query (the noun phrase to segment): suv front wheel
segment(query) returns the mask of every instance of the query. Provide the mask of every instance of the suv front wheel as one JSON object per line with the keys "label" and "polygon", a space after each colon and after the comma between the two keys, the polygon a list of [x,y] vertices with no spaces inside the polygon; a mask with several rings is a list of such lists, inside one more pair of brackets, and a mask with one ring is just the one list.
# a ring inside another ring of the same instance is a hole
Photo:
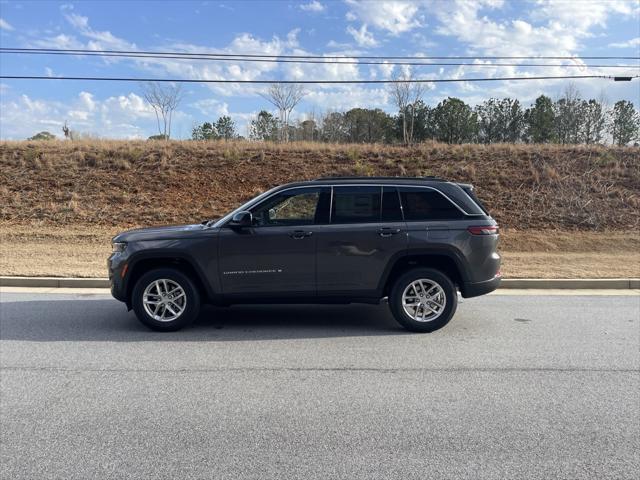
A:
{"label": "suv front wheel", "polygon": [[189,277],[176,269],[168,268],[162,268],[150,271],[141,276],[133,288],[132,297],[133,308],[138,319],[144,324],[152,329],[160,331],[173,331],[178,330],[189,324],[197,317],[200,307],[199,292]]}
{"label": "suv front wheel", "polygon": [[448,323],[455,313],[457,306],[457,291],[451,279],[437,270],[426,268],[415,268],[401,275],[394,284],[389,297],[389,306],[396,320],[406,329],[415,332],[429,332],[439,329]]}

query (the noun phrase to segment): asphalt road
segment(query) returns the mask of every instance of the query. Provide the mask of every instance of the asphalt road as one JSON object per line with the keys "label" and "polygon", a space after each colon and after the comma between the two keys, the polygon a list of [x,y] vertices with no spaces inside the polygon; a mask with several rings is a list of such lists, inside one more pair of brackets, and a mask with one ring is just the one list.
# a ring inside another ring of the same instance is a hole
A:
{"label": "asphalt road", "polygon": [[120,304],[102,295],[45,295],[2,293],[0,308],[0,471],[2,479],[175,478],[255,479],[314,478],[374,479],[636,478],[640,467],[640,296],[491,296],[464,301],[453,321],[444,329],[428,335],[407,334],[396,325],[384,306],[267,306],[207,308],[192,329],[166,335],[148,331]]}

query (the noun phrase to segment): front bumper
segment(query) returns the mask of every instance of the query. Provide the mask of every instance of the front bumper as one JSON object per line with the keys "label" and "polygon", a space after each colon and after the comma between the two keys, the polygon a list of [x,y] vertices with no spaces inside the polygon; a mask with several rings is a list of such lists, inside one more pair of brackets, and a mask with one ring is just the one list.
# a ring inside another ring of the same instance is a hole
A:
{"label": "front bumper", "polygon": [[107,262],[110,287],[111,293],[114,298],[125,303],[127,301],[126,294],[126,287],[124,279],[123,270],[126,274],[126,269],[127,263],[122,254],[118,253],[114,253],[109,258]]}
{"label": "front bumper", "polygon": [[500,285],[502,278],[501,274],[497,273],[492,279],[486,281],[480,282],[466,282],[461,285],[461,293],[463,298],[467,298],[479,296],[489,293],[497,289]]}

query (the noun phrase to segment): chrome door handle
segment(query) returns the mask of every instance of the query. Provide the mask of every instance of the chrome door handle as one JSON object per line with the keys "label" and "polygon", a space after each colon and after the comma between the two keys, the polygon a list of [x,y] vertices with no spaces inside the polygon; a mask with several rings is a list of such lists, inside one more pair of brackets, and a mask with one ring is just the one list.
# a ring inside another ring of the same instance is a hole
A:
{"label": "chrome door handle", "polygon": [[401,230],[398,228],[383,227],[378,230],[379,235],[382,237],[387,237],[400,233]]}

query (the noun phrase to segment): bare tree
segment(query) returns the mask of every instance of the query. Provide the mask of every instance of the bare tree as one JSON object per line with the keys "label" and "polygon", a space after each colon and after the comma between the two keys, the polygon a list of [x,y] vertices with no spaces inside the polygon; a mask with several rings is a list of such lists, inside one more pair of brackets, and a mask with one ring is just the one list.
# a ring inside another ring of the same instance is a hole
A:
{"label": "bare tree", "polygon": [[181,85],[172,83],[162,84],[158,82],[146,82],[141,85],[144,99],[150,104],[154,111],[156,116],[159,135],[168,140],[171,134],[171,125],[173,113],[176,109],[182,99],[182,89]]}
{"label": "bare tree", "polygon": [[67,138],[73,140],[72,133],[72,132],[68,126],[66,119],[64,125],[62,128],[65,138]]}
{"label": "bare tree", "polygon": [[400,114],[402,115],[403,138],[405,145],[410,145],[413,140],[413,135],[415,119],[415,106],[416,102],[420,101],[424,91],[424,87],[422,83],[413,81],[410,73],[404,73],[393,77],[396,82],[391,84],[391,94]]}
{"label": "bare tree", "polygon": [[291,84],[277,83],[271,85],[266,93],[261,95],[278,109],[280,122],[278,140],[286,142],[289,140],[289,119],[291,112],[300,101],[307,94],[301,84]]}

